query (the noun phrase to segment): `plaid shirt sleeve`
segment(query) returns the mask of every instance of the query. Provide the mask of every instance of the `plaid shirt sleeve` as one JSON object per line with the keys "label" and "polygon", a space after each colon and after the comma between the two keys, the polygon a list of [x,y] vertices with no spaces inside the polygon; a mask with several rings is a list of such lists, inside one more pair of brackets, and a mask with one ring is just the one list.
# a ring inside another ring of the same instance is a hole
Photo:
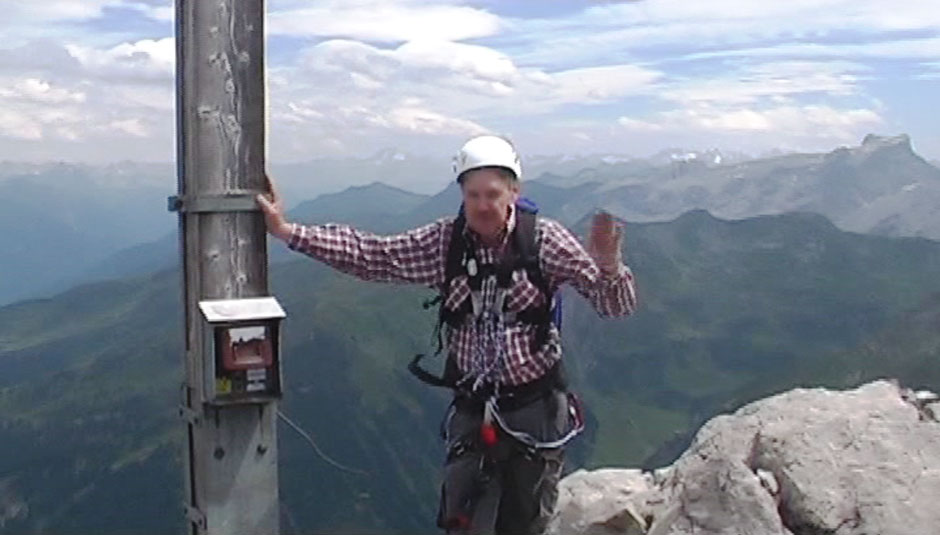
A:
{"label": "plaid shirt sleeve", "polygon": [[434,286],[442,285],[444,276],[445,229],[452,227],[443,219],[398,235],[381,236],[355,229],[347,225],[333,224],[307,226],[294,223],[287,245],[290,249],[303,253],[323,262],[340,271],[367,281],[416,283]]}
{"label": "plaid shirt sleeve", "polygon": [[540,250],[542,269],[550,286],[556,288],[564,283],[569,283],[582,295],[589,300],[597,312],[604,317],[624,316],[633,313],[637,305],[636,291],[633,275],[629,267],[621,263],[617,272],[612,275],[604,275],[579,241],[567,229],[557,222],[549,219],[540,218],[541,223]]}

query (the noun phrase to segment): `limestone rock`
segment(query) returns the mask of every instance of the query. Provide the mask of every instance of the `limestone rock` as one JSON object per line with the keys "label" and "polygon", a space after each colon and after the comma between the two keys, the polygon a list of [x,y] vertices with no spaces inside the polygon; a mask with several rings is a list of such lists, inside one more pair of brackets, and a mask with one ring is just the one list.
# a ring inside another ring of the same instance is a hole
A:
{"label": "limestone rock", "polygon": [[940,422],[940,402],[933,402],[935,403],[930,403],[926,405],[926,410],[934,421]]}
{"label": "limestone rock", "polygon": [[557,511],[550,524],[549,532],[558,534],[605,535],[611,534],[640,535],[646,533],[647,523],[643,516],[643,511],[648,511],[647,500],[658,500],[660,495],[653,482],[652,476],[633,469],[606,469],[590,472],[579,470],[566,477],[559,488]]}
{"label": "limestone rock", "polygon": [[940,411],[934,394],[907,390],[890,381],[878,381],[850,391],[838,392],[821,389],[798,389],[747,405],[733,414],[715,417],[701,428],[687,451],[670,467],[648,474],[633,470],[610,470],[574,473],[561,483],[559,507],[550,533],[564,535],[623,533],[722,535],[807,535],[821,533],[836,535],[899,535],[936,533],[940,522],[940,509],[934,506],[940,498],[940,426],[934,416]]}

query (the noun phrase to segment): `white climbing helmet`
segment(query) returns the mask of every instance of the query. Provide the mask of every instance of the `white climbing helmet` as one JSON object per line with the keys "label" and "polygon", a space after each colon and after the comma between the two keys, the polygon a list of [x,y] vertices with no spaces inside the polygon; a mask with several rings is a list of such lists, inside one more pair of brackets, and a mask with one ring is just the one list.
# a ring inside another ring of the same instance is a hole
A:
{"label": "white climbing helmet", "polygon": [[520,157],[511,143],[506,139],[492,135],[480,135],[469,140],[464,144],[454,158],[453,167],[457,180],[464,172],[474,169],[493,166],[506,168],[513,172],[518,180],[522,178],[522,171]]}

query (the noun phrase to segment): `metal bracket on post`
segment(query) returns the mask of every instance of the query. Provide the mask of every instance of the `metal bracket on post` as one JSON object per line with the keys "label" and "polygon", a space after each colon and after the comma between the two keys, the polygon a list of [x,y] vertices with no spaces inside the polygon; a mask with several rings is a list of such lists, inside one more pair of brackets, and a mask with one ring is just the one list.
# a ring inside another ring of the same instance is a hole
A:
{"label": "metal bracket on post", "polygon": [[231,194],[211,195],[205,194],[194,196],[169,196],[168,201],[168,211],[174,212],[195,213],[233,212],[256,211],[260,210],[255,197],[256,193],[229,193]]}
{"label": "metal bracket on post", "polygon": [[196,525],[201,530],[207,530],[207,520],[205,515],[198,509],[189,504],[184,502],[183,505],[187,520]]}
{"label": "metal bracket on post", "polygon": [[188,407],[184,406],[179,406],[179,414],[180,418],[184,419],[189,423],[193,425],[200,425],[200,417],[199,413]]}

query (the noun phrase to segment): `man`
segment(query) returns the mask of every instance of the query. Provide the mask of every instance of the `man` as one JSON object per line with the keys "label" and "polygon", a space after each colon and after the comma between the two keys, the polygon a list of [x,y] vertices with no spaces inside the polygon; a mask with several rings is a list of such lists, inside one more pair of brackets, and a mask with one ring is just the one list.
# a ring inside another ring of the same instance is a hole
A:
{"label": "man", "polygon": [[[438,525],[450,534],[542,534],[555,505],[565,443],[580,431],[580,415],[573,397],[566,392],[561,366],[560,332],[551,321],[552,296],[561,284],[568,283],[589,300],[601,316],[629,315],[635,308],[637,299],[632,274],[621,258],[621,227],[606,213],[595,216],[586,251],[570,232],[553,220],[535,216],[518,205],[522,172],[519,156],[509,141],[495,136],[479,136],[469,140],[455,157],[454,170],[463,195],[462,213],[398,235],[379,236],[336,224],[308,226],[288,223],[272,183],[270,196],[257,196],[269,231],[293,249],[365,280],[429,285],[441,291],[441,318],[446,324],[447,370],[439,382],[454,389],[455,397],[444,426],[447,449]],[[538,262],[525,262],[526,239],[533,240]]]}

